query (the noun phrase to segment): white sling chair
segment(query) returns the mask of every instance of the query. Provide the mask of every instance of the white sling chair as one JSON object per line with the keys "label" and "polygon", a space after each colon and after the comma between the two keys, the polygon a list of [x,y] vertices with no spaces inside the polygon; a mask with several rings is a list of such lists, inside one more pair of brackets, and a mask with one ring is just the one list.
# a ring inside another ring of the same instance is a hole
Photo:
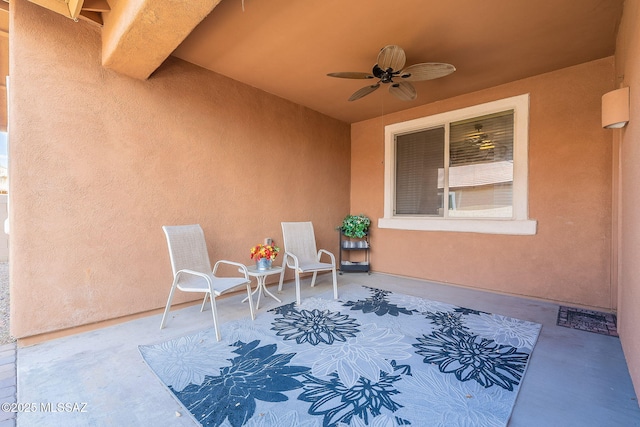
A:
{"label": "white sling chair", "polygon": [[[295,274],[296,294],[297,304],[301,304],[300,287],[300,274],[305,273],[313,272],[311,287],[315,285],[316,276],[319,271],[331,271],[332,275],[334,292],[334,299],[338,298],[335,256],[330,252],[323,249],[317,250],[313,226],[311,222],[282,222],[283,240],[285,252],[282,264],[284,267],[280,277],[279,286],[278,290],[281,291],[286,267],[294,270]],[[322,253],[328,255],[331,263],[321,262]]]}
{"label": "white sling chair", "polygon": [[[210,300],[214,325],[217,340],[220,341],[220,335],[215,301],[215,297],[241,285],[245,285],[249,296],[249,304],[252,320],[255,317],[251,295],[251,284],[246,267],[242,264],[224,260],[217,261],[212,271],[203,230],[200,225],[162,226],[167,240],[174,279],[161,323],[160,328],[164,327],[174,294],[176,289],[186,292],[200,292],[205,294],[201,309],[203,312],[208,297]],[[216,273],[220,264],[228,264],[238,268],[240,272],[245,274],[241,277],[217,277]]]}

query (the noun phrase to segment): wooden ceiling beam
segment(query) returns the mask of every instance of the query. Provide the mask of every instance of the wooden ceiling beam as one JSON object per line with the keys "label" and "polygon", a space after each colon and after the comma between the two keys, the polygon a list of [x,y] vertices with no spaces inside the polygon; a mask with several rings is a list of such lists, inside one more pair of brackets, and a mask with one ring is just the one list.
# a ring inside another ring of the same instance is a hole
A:
{"label": "wooden ceiling beam", "polygon": [[69,10],[69,16],[73,19],[77,19],[81,12],[84,1],[85,0],[66,0]]}
{"label": "wooden ceiling beam", "polygon": [[82,7],[82,11],[97,12],[101,13],[111,11],[109,4],[106,0],[84,0],[84,3]]}
{"label": "wooden ceiling beam", "polygon": [[104,23],[102,38],[102,65],[108,68],[137,79],[147,79],[166,59],[203,19],[217,6],[220,0],[194,0],[179,2],[172,0],[132,0],[113,3],[110,13],[103,15]]}
{"label": "wooden ceiling beam", "polygon": [[99,26],[103,26],[103,21],[102,14],[98,12],[92,11],[87,11],[83,9],[78,17],[78,19],[79,19],[95,24]]}
{"label": "wooden ceiling beam", "polygon": [[219,4],[221,0],[193,0],[182,2],[171,0],[133,0],[113,2],[113,6],[106,0],[28,0],[36,4],[75,20],[83,20],[103,27],[102,36],[102,65],[133,78],[144,79],[148,78],[207,15]]}
{"label": "wooden ceiling beam", "polygon": [[84,0],[28,0],[33,3],[34,3],[72,19],[77,19],[83,6]]}
{"label": "wooden ceiling beam", "polygon": [[65,16],[70,18],[69,8],[65,2],[58,1],[54,0],[28,0],[31,2]]}

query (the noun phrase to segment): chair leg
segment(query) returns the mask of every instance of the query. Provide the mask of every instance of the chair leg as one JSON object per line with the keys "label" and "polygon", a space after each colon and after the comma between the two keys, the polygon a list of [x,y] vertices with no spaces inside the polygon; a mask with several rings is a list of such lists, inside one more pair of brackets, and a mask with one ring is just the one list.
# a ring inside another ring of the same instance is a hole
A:
{"label": "chair leg", "polygon": [[317,277],[317,271],[314,271],[313,274],[311,282],[311,287],[314,287],[315,286],[315,282]]}
{"label": "chair leg", "polygon": [[281,272],[279,281],[278,292],[280,292],[282,291],[283,281],[285,273],[286,266],[283,262],[283,267],[282,272]]}
{"label": "chair leg", "polygon": [[283,281],[285,273],[285,271],[287,267],[287,256],[285,253],[282,262],[282,270],[280,276],[278,289],[278,293],[282,291]]}
{"label": "chair leg", "polygon": [[333,286],[334,290],[334,299],[338,299],[337,277],[335,265],[334,268],[332,270]]}
{"label": "chair leg", "polygon": [[166,320],[168,313],[169,313],[172,300],[176,288],[176,284],[174,280],[174,282],[172,285],[164,313],[161,322],[160,329],[163,329],[165,325]]}
{"label": "chair leg", "polygon": [[220,332],[218,328],[218,320],[216,306],[215,299],[212,295],[210,299],[211,304],[214,327],[216,334],[216,340],[220,342],[221,338]]}
{"label": "chair leg", "polygon": [[251,291],[251,285],[250,281],[247,285],[248,298],[251,316],[252,320],[255,320],[255,315],[252,298]]}
{"label": "chair leg", "polygon": [[201,310],[199,311],[203,312],[206,305],[207,299],[209,297],[209,293],[208,292],[206,293],[205,294],[201,308]]}
{"label": "chair leg", "polygon": [[301,304],[300,285],[300,273],[297,269],[295,272],[296,292],[296,297],[297,305],[299,305]]}

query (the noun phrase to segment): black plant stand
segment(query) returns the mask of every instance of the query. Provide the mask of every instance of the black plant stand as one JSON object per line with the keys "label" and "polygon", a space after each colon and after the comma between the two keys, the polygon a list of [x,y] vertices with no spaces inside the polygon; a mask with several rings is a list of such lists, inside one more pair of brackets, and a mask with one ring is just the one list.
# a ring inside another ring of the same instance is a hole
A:
{"label": "black plant stand", "polygon": [[[339,264],[339,268],[340,274],[347,272],[366,272],[370,274],[370,263],[369,258],[370,244],[368,234],[361,238],[351,238],[344,235],[344,232],[340,231],[339,234],[340,241]],[[359,255],[353,255],[357,253]]]}

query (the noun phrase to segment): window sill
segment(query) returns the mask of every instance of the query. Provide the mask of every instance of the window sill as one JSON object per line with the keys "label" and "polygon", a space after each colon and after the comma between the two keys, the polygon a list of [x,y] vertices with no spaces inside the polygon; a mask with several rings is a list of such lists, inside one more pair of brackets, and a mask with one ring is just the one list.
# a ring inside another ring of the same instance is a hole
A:
{"label": "window sill", "polygon": [[533,220],[514,220],[510,219],[506,220],[458,219],[428,218],[415,217],[405,217],[401,218],[378,218],[378,228],[424,231],[435,231],[466,232],[488,234],[523,235],[535,235],[537,230],[537,221]]}

